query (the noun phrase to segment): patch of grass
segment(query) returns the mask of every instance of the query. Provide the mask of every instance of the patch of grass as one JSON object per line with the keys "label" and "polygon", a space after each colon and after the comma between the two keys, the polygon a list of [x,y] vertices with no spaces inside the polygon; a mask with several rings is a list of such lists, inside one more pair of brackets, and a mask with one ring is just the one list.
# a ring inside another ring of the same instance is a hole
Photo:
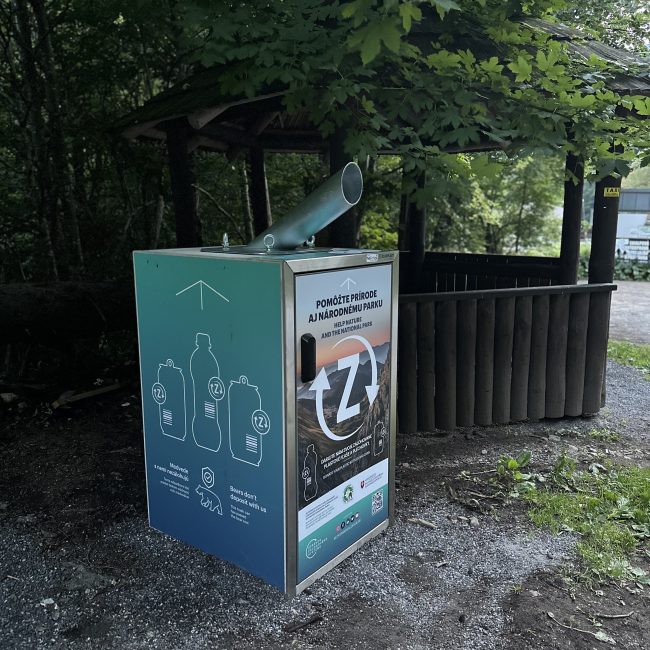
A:
{"label": "patch of grass", "polygon": [[529,515],[535,524],[555,532],[566,531],[577,533],[580,537],[577,548],[590,574],[600,578],[632,579],[650,584],[650,579],[642,570],[631,565],[630,559],[634,551],[649,547],[650,533],[650,468],[604,466],[594,462],[587,470],[577,470],[576,462],[563,455],[559,460],[543,488],[526,492],[521,496],[532,504]]}
{"label": "patch of grass", "polygon": [[587,432],[588,436],[596,440],[603,442],[618,442],[621,438],[620,434],[615,431],[609,429],[605,427],[601,428],[593,428]]}
{"label": "patch of grass", "polygon": [[645,374],[646,379],[650,379],[650,345],[644,345],[623,341],[610,341],[608,345],[608,357],[620,364],[634,367],[639,369]]}

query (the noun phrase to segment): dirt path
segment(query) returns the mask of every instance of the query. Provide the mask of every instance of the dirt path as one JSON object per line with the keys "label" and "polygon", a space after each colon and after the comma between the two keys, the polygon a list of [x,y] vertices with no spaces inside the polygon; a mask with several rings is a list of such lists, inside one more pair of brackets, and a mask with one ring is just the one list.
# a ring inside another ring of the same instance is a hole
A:
{"label": "dirt path", "polygon": [[644,344],[650,344],[650,282],[624,281],[616,281],[617,291],[613,292],[610,320],[610,338],[614,340],[624,340]]}
{"label": "dirt path", "polygon": [[[441,438],[427,434],[398,438],[397,523],[297,597],[290,600],[234,567],[151,530],[147,527],[138,397],[126,393],[54,416],[38,408],[0,412],[0,648],[113,648],[117,649],[290,648],[505,650],[607,647],[588,635],[564,629],[546,615],[579,628],[591,625],[583,612],[635,613],[624,619],[604,620],[604,627],[621,648],[650,648],[649,601],[644,592],[630,593],[614,585],[602,585],[600,594],[578,585],[572,594],[562,581],[563,569],[575,560],[575,538],[568,534],[556,536],[533,529],[519,501],[490,514],[473,511],[451,498],[448,488],[463,470],[479,472],[494,468],[500,455],[532,450],[532,470],[546,471],[564,449],[585,464],[602,457],[650,465],[650,386],[635,370],[609,364],[608,406],[601,417],[469,430]],[[619,443],[598,442],[586,434],[595,426],[607,426],[622,432]],[[412,517],[430,521],[433,529],[411,522]],[[298,631],[285,631],[293,623],[306,624]]]}

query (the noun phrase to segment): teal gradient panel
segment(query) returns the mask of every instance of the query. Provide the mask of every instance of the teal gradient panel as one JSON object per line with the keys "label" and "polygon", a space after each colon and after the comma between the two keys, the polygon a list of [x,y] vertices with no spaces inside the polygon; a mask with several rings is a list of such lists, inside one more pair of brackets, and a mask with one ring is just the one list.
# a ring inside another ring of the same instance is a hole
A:
{"label": "teal gradient panel", "polygon": [[281,264],[187,256],[177,252],[166,254],[134,253],[140,353],[149,514],[151,526],[247,570],[279,588],[285,589],[284,560],[284,449]]}

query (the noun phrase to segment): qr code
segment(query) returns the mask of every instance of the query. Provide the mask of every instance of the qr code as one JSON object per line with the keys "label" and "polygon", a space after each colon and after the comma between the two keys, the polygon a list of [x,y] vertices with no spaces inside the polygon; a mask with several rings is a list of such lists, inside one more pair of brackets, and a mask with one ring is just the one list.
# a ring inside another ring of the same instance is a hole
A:
{"label": "qr code", "polygon": [[372,496],[372,506],[371,511],[373,516],[382,510],[384,505],[383,500],[384,496],[383,491],[377,491]]}

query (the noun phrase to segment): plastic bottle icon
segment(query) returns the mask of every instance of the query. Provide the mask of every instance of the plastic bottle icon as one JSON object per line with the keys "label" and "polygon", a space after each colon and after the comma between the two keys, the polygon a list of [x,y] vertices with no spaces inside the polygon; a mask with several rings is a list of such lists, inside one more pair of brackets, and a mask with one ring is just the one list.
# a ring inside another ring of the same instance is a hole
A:
{"label": "plastic bottle icon", "polygon": [[242,375],[238,381],[231,380],[228,391],[229,423],[229,436],[230,448],[233,458],[259,467],[262,457],[262,436],[267,434],[270,429],[270,420],[268,414],[261,409],[261,399],[258,387],[248,383],[247,377]]}
{"label": "plastic bottle icon", "polygon": [[196,347],[190,358],[190,372],[193,384],[194,404],[194,414],[192,422],[192,431],[195,442],[200,447],[216,452],[221,448],[221,432],[218,415],[218,403],[225,395],[224,386],[220,376],[219,365],[211,349],[211,340],[209,334],[197,333],[196,338]]}
{"label": "plastic bottle icon", "polygon": [[385,425],[383,422],[378,422],[375,426],[373,437],[373,455],[377,456],[382,454],[385,448],[387,433]]}
{"label": "plastic bottle icon", "polygon": [[156,383],[152,386],[152,395],[159,408],[159,418],[162,434],[181,440],[186,438],[186,414],[185,391],[185,382],[181,368],[175,367],[173,360],[168,359],[165,364],[159,364]]}
{"label": "plastic bottle icon", "polygon": [[305,501],[309,501],[315,497],[318,491],[317,476],[317,455],[315,451],[314,445],[309,445],[306,456],[305,457],[303,470],[301,475],[304,481],[304,497]]}

